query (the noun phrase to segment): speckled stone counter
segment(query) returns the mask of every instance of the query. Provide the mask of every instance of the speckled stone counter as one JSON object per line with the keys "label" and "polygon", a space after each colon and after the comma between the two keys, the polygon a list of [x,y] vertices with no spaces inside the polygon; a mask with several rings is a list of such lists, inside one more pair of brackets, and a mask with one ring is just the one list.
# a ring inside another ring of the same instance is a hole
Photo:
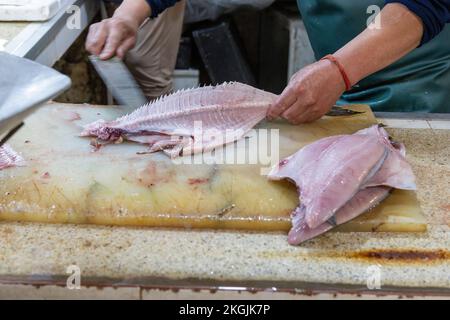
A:
{"label": "speckled stone counter", "polygon": [[405,143],[408,151],[408,157],[413,166],[418,179],[418,196],[429,223],[428,233],[329,233],[297,247],[288,246],[285,234],[188,230],[170,230],[137,228],[34,224],[30,223],[0,223],[0,283],[56,283],[65,284],[67,267],[74,264],[81,268],[82,283],[94,285],[137,285],[145,287],[198,286],[215,287],[228,286],[270,288],[300,290],[327,290],[331,288],[350,288],[367,292],[367,281],[372,266],[379,269],[381,289],[389,290],[436,291],[450,295],[450,131],[429,129],[388,129],[394,138]]}

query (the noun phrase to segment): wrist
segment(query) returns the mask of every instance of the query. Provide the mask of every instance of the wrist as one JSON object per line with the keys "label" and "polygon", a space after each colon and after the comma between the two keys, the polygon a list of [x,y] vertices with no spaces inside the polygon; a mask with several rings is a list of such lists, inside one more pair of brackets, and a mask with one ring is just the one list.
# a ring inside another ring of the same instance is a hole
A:
{"label": "wrist", "polygon": [[318,63],[322,63],[325,68],[326,68],[328,76],[330,83],[333,87],[337,87],[341,92],[344,92],[348,90],[348,84],[344,78],[338,66],[332,61],[328,59],[321,59]]}
{"label": "wrist", "polygon": [[368,64],[366,60],[358,55],[348,54],[342,49],[333,54],[333,55],[339,62],[345,71],[348,78],[352,87],[367,76],[366,71],[364,66]]}
{"label": "wrist", "polygon": [[113,18],[117,18],[128,21],[137,30],[142,23],[151,15],[151,9],[149,5],[146,0],[124,0],[117,10],[113,13]]}

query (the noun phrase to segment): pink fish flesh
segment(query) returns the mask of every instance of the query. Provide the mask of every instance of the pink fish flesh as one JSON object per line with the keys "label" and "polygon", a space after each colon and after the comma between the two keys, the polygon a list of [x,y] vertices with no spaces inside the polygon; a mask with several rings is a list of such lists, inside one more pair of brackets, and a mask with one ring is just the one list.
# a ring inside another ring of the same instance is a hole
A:
{"label": "pink fish flesh", "polygon": [[23,158],[8,145],[6,144],[1,147],[0,148],[0,170],[2,170],[6,168],[18,166],[24,166],[25,162]]}
{"label": "pink fish flesh", "polygon": [[293,226],[288,235],[288,242],[291,244],[296,245],[322,234],[332,229],[336,226],[349,221],[376,206],[388,196],[391,188],[387,187],[368,187],[360,191],[335,213],[334,222],[326,222],[315,228],[310,228],[306,222],[305,217],[305,207],[301,206],[296,209],[292,215],[292,222]]}
{"label": "pink fish flesh", "polygon": [[384,129],[378,126],[374,126],[350,135],[333,136],[319,140],[301,149],[295,154],[280,162],[278,166],[274,167],[269,175],[271,180],[290,179],[298,186],[301,204],[292,214],[293,226],[289,234],[289,243],[298,244],[327,231],[358,216],[383,200],[388,194],[391,188],[415,190],[415,178],[411,168],[405,158],[405,147],[401,144],[391,142],[387,133]]}
{"label": "pink fish flesh", "polygon": [[241,138],[258,123],[265,118],[267,110],[278,96],[241,83],[233,82],[219,85],[179,91],[173,94],[163,97],[140,108],[130,114],[113,121],[99,120],[85,126],[81,136],[93,136],[103,142],[112,142],[124,139],[150,145],[150,152],[163,151],[173,157],[207,151],[237,140]]}
{"label": "pink fish flesh", "polygon": [[388,154],[388,149],[371,137],[362,135],[348,135],[338,139],[325,150],[322,152],[319,160],[314,168],[314,173],[303,191],[304,195],[303,202],[306,207],[306,214],[305,218],[311,228],[317,227],[332,217],[336,212],[340,208],[359,191],[361,185],[372,178],[376,172],[380,169]]}

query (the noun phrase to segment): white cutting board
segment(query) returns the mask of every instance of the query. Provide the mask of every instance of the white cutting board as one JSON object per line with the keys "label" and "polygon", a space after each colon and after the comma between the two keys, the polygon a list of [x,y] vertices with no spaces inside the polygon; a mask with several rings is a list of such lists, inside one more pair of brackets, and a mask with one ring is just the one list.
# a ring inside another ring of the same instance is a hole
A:
{"label": "white cutting board", "polygon": [[[176,164],[162,153],[138,154],[148,147],[134,143],[126,143],[105,146],[94,152],[89,139],[80,137],[81,125],[100,119],[115,119],[122,111],[118,108],[94,106],[51,104],[41,108],[25,120],[25,125],[8,143],[25,158],[27,166],[0,170],[0,220],[28,221],[62,223],[81,223],[167,227],[236,229],[277,231],[290,229],[290,213],[298,204],[298,196],[295,185],[286,181],[280,182],[269,181],[261,172],[262,164],[209,164],[202,162],[191,164]],[[325,117],[311,124],[292,126],[284,122],[261,123],[257,128],[279,130],[279,146],[280,158],[286,157],[305,145],[327,136],[354,132],[375,123],[375,119],[368,106],[353,106],[355,110],[365,112],[355,116]],[[414,192],[396,190],[381,206],[341,227],[340,231],[425,231],[426,222],[422,215]],[[250,146],[236,144],[237,151],[247,150],[252,153]],[[234,149],[235,144],[228,144],[224,150]],[[260,147],[268,142],[260,139]]]}
{"label": "white cutting board", "polygon": [[50,19],[58,12],[61,7],[61,0],[0,0],[0,21],[45,21]]}

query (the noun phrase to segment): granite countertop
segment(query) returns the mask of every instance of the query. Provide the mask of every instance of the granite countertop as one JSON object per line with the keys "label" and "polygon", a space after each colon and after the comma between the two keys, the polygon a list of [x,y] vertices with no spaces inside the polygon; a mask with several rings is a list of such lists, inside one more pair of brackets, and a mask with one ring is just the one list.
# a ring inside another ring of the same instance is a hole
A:
{"label": "granite countertop", "polygon": [[329,289],[367,291],[367,280],[370,267],[379,268],[382,289],[409,292],[436,292],[450,294],[450,146],[450,130],[439,130],[428,126],[427,129],[388,129],[392,136],[406,144],[409,159],[417,176],[419,200],[429,224],[427,233],[329,233],[297,247],[289,246],[286,241],[286,235],[281,233],[266,233],[200,230],[174,230],[77,225],[59,225],[0,222],[0,283],[65,283],[67,266],[76,264],[81,270],[82,280],[85,285],[103,285],[155,287],[173,286],[180,287],[216,287],[231,286],[296,290],[325,290]]}

